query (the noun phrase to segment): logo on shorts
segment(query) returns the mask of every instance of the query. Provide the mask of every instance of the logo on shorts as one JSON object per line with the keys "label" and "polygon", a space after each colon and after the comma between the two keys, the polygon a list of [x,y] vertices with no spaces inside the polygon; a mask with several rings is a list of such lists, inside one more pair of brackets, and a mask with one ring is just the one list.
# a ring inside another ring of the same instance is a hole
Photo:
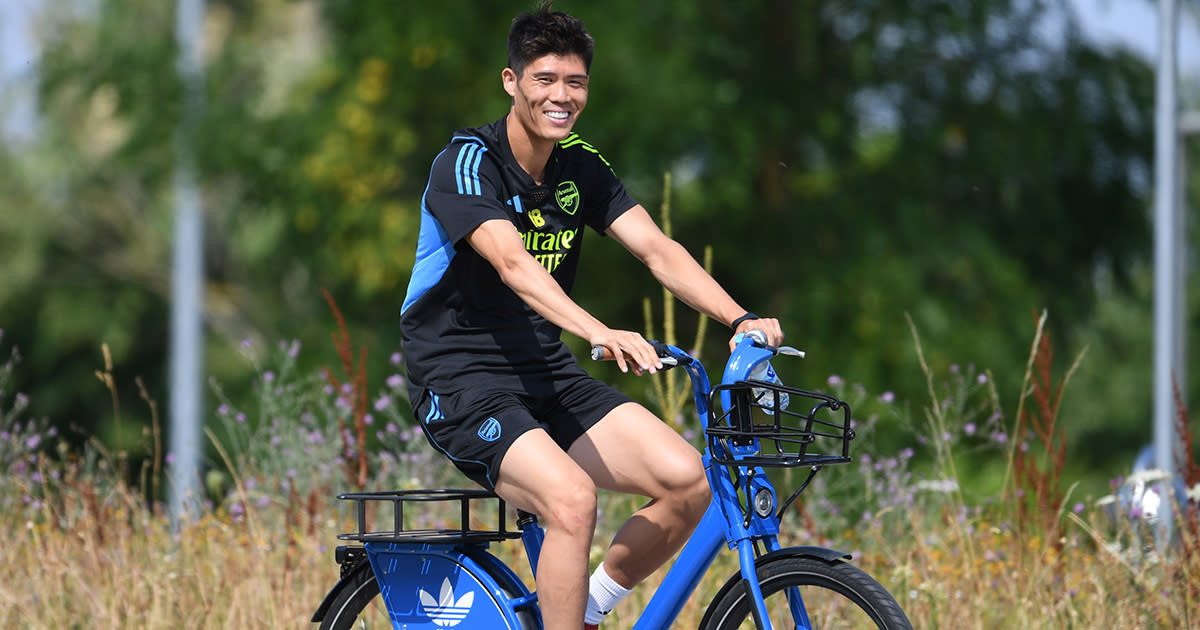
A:
{"label": "logo on shorts", "polygon": [[500,422],[495,417],[489,417],[481,426],[477,433],[480,438],[486,441],[491,442],[495,441],[501,436],[502,430]]}

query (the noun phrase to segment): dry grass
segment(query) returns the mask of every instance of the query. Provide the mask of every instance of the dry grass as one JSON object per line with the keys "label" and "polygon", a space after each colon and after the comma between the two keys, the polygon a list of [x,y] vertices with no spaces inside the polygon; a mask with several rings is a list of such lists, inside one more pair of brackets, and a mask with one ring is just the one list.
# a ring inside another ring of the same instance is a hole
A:
{"label": "dry grass", "polygon": [[325,550],[334,528],[330,523],[318,523],[319,536],[284,525],[284,511],[274,504],[256,512],[255,519],[236,522],[219,513],[210,513],[175,532],[167,517],[144,510],[139,499],[121,489],[102,492],[91,483],[64,485],[55,497],[27,510],[6,512],[2,526],[8,539],[0,548],[0,563],[9,568],[9,578],[0,585],[0,625],[6,628],[258,628],[301,627],[337,573]]}
{"label": "dry grass", "polygon": [[[353,529],[343,506],[333,504],[336,491],[398,487],[453,487],[448,464],[427,449],[398,410],[402,378],[392,374],[386,389],[371,397],[348,362],[345,389],[337,382],[329,395],[319,394],[328,378],[310,379],[291,370],[296,347],[281,347],[282,369],[262,372],[259,403],[238,406],[224,399],[216,418],[232,451],[210,492],[217,502],[192,521],[174,527],[159,502],[149,501],[163,472],[160,448],[134,488],[124,484],[125,457],[107,455],[96,445],[81,456],[53,446],[54,431],[21,415],[27,401],[18,393],[9,401],[5,384],[18,355],[0,366],[0,563],[8,572],[0,586],[0,628],[166,628],[308,628],[310,616],[339,575],[333,556],[337,533]],[[1178,629],[1200,627],[1200,522],[1191,504],[1176,528],[1178,538],[1165,553],[1157,553],[1143,522],[1115,516],[1122,502],[1069,506],[1060,476],[1065,455],[1056,422],[1064,378],[1053,379],[1048,338],[1042,335],[1043,316],[1033,345],[1025,389],[1012,422],[1004,424],[995,392],[985,374],[964,370],[939,390],[927,365],[931,402],[924,425],[926,458],[935,462],[934,474],[917,475],[910,467],[914,449],[889,457],[870,446],[871,419],[863,423],[856,463],[821,475],[787,519],[785,544],[816,544],[854,553],[854,561],[894,593],[916,627],[925,630],[1039,630]],[[1005,436],[999,451],[1010,473],[997,497],[979,497],[958,486],[954,463],[997,441],[984,436]],[[675,627],[696,628],[713,593],[737,569],[734,557],[724,553],[685,608]],[[593,561],[603,555],[603,542],[638,504],[635,499],[605,494]],[[606,630],[630,628],[662,572],[637,589],[608,619]],[[493,545],[492,551],[532,583],[519,543]],[[376,447],[368,463],[358,445],[367,437],[367,401],[373,401]],[[1182,406],[1177,420],[1180,436],[1191,436]],[[1200,469],[1190,460],[1181,467],[1196,484]]]}
{"label": "dry grass", "polygon": [[[3,513],[6,542],[0,546],[0,564],[8,568],[9,578],[0,585],[0,625],[6,628],[305,628],[314,609],[338,575],[331,551],[337,532],[350,528],[323,499],[302,509],[281,500],[257,506],[236,520],[218,509],[175,532],[167,518],[144,509],[140,498],[125,489],[102,491],[97,484],[76,479],[64,482],[51,498]],[[1195,556],[1153,556],[1110,551],[1097,526],[1076,517],[1068,519],[1059,542],[1020,536],[1011,528],[981,516],[962,519],[954,509],[887,514],[834,540],[798,534],[796,543],[819,543],[856,552],[856,562],[896,593],[917,628],[962,630],[1014,628],[1037,630],[1130,628],[1173,629],[1196,627],[1199,562]],[[723,557],[685,609],[676,627],[697,627],[709,594],[734,570],[731,556]],[[608,628],[628,628],[649,596],[656,576],[613,613]],[[494,551],[528,577],[516,543],[495,546]],[[615,514],[629,507],[628,499],[612,497],[604,509]],[[1184,528],[1188,548],[1196,548],[1195,528]]]}

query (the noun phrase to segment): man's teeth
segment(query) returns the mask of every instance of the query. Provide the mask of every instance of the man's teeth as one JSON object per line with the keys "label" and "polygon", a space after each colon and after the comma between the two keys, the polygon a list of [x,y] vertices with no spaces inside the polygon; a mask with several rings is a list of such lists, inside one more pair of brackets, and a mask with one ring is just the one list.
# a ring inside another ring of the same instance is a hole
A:
{"label": "man's teeth", "polygon": [[557,119],[566,119],[570,115],[566,112],[559,112],[556,111],[552,112],[546,112],[546,116]]}

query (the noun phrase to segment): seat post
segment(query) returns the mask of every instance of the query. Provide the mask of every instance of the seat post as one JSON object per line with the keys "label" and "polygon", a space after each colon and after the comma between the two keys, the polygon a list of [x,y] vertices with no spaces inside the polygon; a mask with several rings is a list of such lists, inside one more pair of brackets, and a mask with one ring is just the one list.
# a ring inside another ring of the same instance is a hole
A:
{"label": "seat post", "polygon": [[522,532],[521,536],[533,575],[536,576],[539,556],[544,538],[544,531],[538,522],[537,515],[518,509],[516,523]]}

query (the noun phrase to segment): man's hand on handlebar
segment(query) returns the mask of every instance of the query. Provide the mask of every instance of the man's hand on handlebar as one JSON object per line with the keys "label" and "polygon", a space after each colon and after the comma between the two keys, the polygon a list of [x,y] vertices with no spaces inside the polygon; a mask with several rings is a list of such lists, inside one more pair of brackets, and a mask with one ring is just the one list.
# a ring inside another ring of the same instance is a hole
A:
{"label": "man's hand on handlebar", "polygon": [[663,365],[652,345],[640,334],[635,332],[609,329],[588,339],[593,347],[599,346],[605,348],[607,354],[606,358],[610,357],[617,362],[618,368],[623,372],[628,372],[631,366],[635,374],[640,375],[644,372],[654,373],[663,369]]}
{"label": "man's hand on handlebar", "polygon": [[729,342],[729,348],[731,353],[737,345],[735,339],[739,333],[745,333],[756,329],[765,333],[767,338],[767,343],[772,346],[777,347],[782,345],[784,337],[779,321],[774,318],[759,318],[755,319],[748,319],[739,323],[732,336]]}

